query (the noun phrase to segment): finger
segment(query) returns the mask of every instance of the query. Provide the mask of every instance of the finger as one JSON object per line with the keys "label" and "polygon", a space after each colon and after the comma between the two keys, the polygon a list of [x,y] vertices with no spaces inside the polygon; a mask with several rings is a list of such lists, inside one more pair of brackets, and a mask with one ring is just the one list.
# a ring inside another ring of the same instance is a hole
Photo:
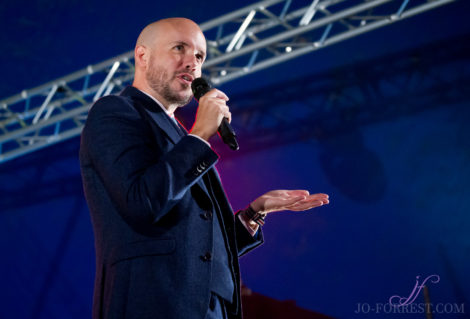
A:
{"label": "finger", "polygon": [[280,198],[280,199],[279,203],[280,209],[284,209],[284,208],[295,204],[296,203],[305,199],[305,196],[296,196],[298,197],[290,198]]}
{"label": "finger", "polygon": [[308,198],[291,205],[293,206],[297,206],[304,205],[302,206],[315,205],[324,205],[329,203],[329,200],[325,199],[314,199]]}
{"label": "finger", "polygon": [[324,204],[329,204],[329,199],[327,198],[308,198],[305,200],[301,202],[305,203],[319,201],[323,203]]}
{"label": "finger", "polygon": [[229,107],[224,103],[222,104],[220,104],[220,111],[225,117],[229,117],[225,115],[228,115],[229,111]]}
{"label": "finger", "polygon": [[220,111],[224,118],[226,118],[229,123],[231,122],[231,112],[229,110],[228,105],[227,107],[224,103],[224,105],[221,105],[220,110]]}
{"label": "finger", "polygon": [[225,100],[226,101],[230,100],[229,99],[227,95],[223,92],[215,88],[211,90],[204,95],[206,97],[213,97]]}
{"label": "finger", "polygon": [[329,198],[326,194],[326,196],[323,194],[314,194],[309,196],[308,195],[307,199],[312,200],[320,200],[325,201],[329,199]]}
{"label": "finger", "polygon": [[322,204],[322,202],[318,201],[310,201],[308,202],[302,201],[295,203],[286,207],[288,209],[293,209],[301,207],[308,207],[313,205],[314,206],[318,205],[317,206]]}
{"label": "finger", "polygon": [[323,205],[323,202],[321,201],[314,201],[312,202],[292,205],[291,207],[288,207],[286,208],[292,211],[303,211],[318,207]]}
{"label": "finger", "polygon": [[327,200],[323,200],[307,198],[294,204],[297,205],[310,205],[318,203],[325,204],[327,203]]}
{"label": "finger", "polygon": [[320,197],[329,198],[329,195],[324,193],[315,193],[317,194],[313,194],[310,196],[315,196]]}
{"label": "finger", "polygon": [[292,195],[301,195],[310,196],[309,191],[305,190],[290,190],[286,191],[287,194]]}

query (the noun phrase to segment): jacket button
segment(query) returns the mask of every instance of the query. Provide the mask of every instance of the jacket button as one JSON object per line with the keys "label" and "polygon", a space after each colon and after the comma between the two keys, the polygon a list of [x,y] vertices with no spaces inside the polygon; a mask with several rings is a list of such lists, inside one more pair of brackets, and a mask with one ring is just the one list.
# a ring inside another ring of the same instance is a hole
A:
{"label": "jacket button", "polygon": [[200,166],[198,166],[193,172],[193,173],[195,176],[199,176],[202,172],[203,173],[205,168],[203,168]]}
{"label": "jacket button", "polygon": [[210,211],[206,211],[206,212],[202,214],[201,212],[200,217],[205,220],[208,220],[212,218],[212,212]]}
{"label": "jacket button", "polygon": [[206,254],[202,256],[200,256],[202,260],[206,262],[206,261],[210,261],[212,258],[212,256],[210,252],[206,252]]}

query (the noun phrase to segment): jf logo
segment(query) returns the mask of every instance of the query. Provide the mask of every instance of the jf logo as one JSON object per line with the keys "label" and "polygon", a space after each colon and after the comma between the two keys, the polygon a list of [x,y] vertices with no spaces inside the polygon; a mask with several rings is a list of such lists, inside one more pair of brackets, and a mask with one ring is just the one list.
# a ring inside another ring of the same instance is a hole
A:
{"label": "jf logo", "polygon": [[439,282],[440,281],[440,277],[438,275],[434,274],[427,277],[420,283],[420,276],[416,276],[416,283],[411,293],[408,297],[403,297],[396,295],[395,295],[391,297],[390,296],[389,303],[393,306],[399,307],[408,305],[414,302],[417,297],[428,281],[435,284]]}

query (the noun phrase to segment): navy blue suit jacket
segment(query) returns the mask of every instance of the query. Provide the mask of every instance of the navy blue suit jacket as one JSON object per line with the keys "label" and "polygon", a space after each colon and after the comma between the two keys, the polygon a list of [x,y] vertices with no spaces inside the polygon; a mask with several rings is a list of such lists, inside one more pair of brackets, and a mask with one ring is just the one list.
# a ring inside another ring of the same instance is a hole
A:
{"label": "navy blue suit jacket", "polygon": [[93,307],[93,318],[199,318],[203,319],[208,307],[210,294],[212,239],[212,223],[218,221],[212,213],[212,204],[202,177],[207,174],[222,212],[223,225],[236,287],[233,305],[229,309],[233,318],[241,318],[238,256],[242,255],[263,242],[261,231],[253,238],[234,214],[227,199],[214,166],[218,159],[217,155],[207,144],[193,136],[181,136],[167,114],[149,97],[133,87],[127,87],[119,96],[113,95],[100,98],[90,110],[82,135],[80,151],[80,161],[85,194],[91,215],[95,238],[96,260],[96,274]]}

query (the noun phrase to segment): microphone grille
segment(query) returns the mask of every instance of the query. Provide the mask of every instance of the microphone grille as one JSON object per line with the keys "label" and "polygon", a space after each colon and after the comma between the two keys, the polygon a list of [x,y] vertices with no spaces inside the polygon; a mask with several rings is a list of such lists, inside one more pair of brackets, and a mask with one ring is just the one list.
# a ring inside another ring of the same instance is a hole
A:
{"label": "microphone grille", "polygon": [[201,77],[193,80],[191,84],[191,88],[193,92],[195,98],[198,100],[212,88],[205,78]]}

